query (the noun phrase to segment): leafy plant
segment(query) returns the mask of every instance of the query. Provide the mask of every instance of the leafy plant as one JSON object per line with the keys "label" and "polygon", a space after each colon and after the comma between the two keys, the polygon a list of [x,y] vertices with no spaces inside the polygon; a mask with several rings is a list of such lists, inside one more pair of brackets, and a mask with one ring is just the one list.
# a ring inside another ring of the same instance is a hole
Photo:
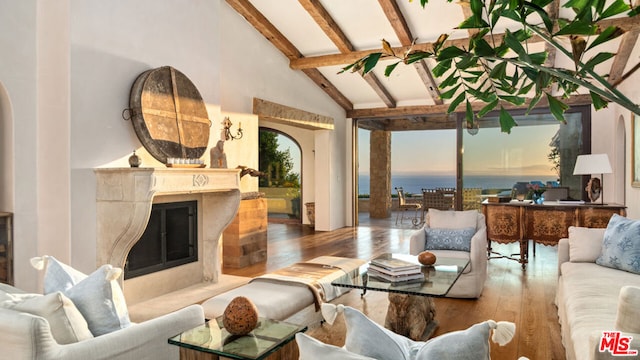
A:
{"label": "leafy plant", "polygon": [[278,149],[278,133],[261,130],[259,133],[259,170],[269,176],[259,178],[259,184],[264,187],[271,186],[300,187],[300,174],[292,172],[294,165],[292,156],[289,149],[282,151]]}
{"label": "leafy plant", "polygon": [[[478,30],[469,39],[467,46],[447,45],[448,34],[442,34],[434,44],[431,51],[411,50],[397,54],[387,41],[383,40],[383,52],[372,53],[343,68],[341,72],[348,71],[367,73],[377,66],[380,60],[391,59],[398,60],[386,67],[384,75],[389,76],[399,64],[411,64],[424,59],[434,59],[437,65],[431,70],[436,77],[444,78],[440,84],[442,99],[451,100],[447,112],[453,112],[464,103],[467,124],[473,125],[474,117],[481,117],[498,108],[501,131],[508,133],[517,123],[503,105],[507,103],[522,106],[529,100],[528,111],[535,107],[543,97],[547,100],[551,112],[557,120],[564,122],[564,113],[569,107],[563,100],[583,87],[589,90],[594,108],[598,110],[606,107],[609,102],[614,102],[640,115],[640,108],[606,80],[608,76],[596,73],[595,67],[616,55],[609,52],[600,52],[585,60],[586,52],[608,43],[623,34],[624,30],[617,26],[609,26],[603,29],[597,22],[626,12],[626,17],[636,17],[640,12],[640,7],[633,8],[623,0],[614,0],[607,5],[604,0],[570,0],[563,6],[573,10],[573,19],[553,19],[545,9],[554,0],[462,0],[470,5],[471,15],[456,28]],[[545,65],[548,55],[548,51],[534,52],[529,50],[534,38],[542,40],[573,60],[574,69],[558,68]],[[503,34],[495,34],[496,26],[512,20],[516,26],[507,28]],[[471,102],[481,102],[485,105],[476,112]],[[570,48],[564,48],[561,38],[569,38]],[[429,0],[420,0],[423,9]],[[560,92],[560,98],[553,95],[554,91]]]}
{"label": "leafy plant", "polygon": [[547,159],[554,165],[550,168],[557,174],[557,178],[560,179],[561,175],[560,173],[561,167],[561,155],[558,146],[553,146],[552,145],[550,153],[547,155]]}

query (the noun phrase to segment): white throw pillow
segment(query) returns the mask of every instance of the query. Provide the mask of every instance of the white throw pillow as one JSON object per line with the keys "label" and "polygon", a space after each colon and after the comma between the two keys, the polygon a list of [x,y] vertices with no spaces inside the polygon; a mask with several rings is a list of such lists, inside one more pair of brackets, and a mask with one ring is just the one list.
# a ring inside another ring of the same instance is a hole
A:
{"label": "white throw pillow", "polygon": [[477,228],[478,214],[477,210],[455,211],[445,211],[434,209],[429,209],[427,214],[429,227],[434,228],[459,229],[472,227],[475,229]]}
{"label": "white throw pillow", "polygon": [[602,249],[602,243],[606,229],[602,228],[590,228],[570,226],[568,230],[569,237],[569,258],[571,262],[590,262],[595,263],[596,259],[601,255]]}
{"label": "white throw pillow", "polygon": [[125,299],[117,280],[122,275],[122,270],[107,264],[102,266],[88,276],[58,261],[53,257],[47,255],[40,258],[33,258],[31,262],[34,267],[42,269],[42,264],[46,264],[45,283],[45,293],[50,292],[60,291],[70,298],[88,323],[89,328],[94,336],[98,336],[130,326],[130,321]]}
{"label": "white throw pillow", "polygon": [[303,333],[297,333],[295,337],[299,350],[299,360],[323,360],[327,359],[346,360],[376,360],[376,359],[352,353],[343,348],[328,344],[325,344]]}
{"label": "white throw pillow", "polygon": [[57,291],[66,291],[82,280],[87,277],[87,275],[65,264],[60,262],[52,256],[45,255],[41,257],[35,257],[30,260],[33,267],[39,270],[46,268],[46,271],[44,277],[44,288],[43,290],[45,294],[51,293]]}
{"label": "white throw pillow", "polygon": [[[490,320],[472,326],[465,330],[456,331],[444,334],[429,340],[418,351],[415,356],[415,359],[423,360],[434,359],[469,360],[490,360],[490,345],[489,341],[492,329],[502,329],[499,331],[506,332],[505,339],[506,342],[499,345],[504,345],[510,341],[515,333],[515,324],[502,322],[498,323]],[[493,341],[499,342],[494,334]]]}
{"label": "white throw pillow", "polygon": [[[497,322],[490,320],[474,325],[466,330],[448,333],[432,339],[426,342],[415,341],[395,333],[379,325],[357,310],[348,306],[328,304],[322,304],[322,314],[328,324],[332,324],[337,314],[343,312],[347,329],[345,344],[345,349],[350,352],[380,360],[437,359],[470,360],[490,358],[489,338],[501,346],[503,346],[511,341],[515,333],[515,324],[510,322]],[[494,329],[492,337],[490,331]]]}
{"label": "white throw pillow", "polygon": [[94,338],[88,327],[87,322],[71,300],[60,292],[56,292],[45,295],[20,293],[22,294],[5,294],[1,297],[5,300],[0,303],[1,307],[42,317],[48,321],[52,335],[58,344],[68,344],[92,338]]}
{"label": "white throw pillow", "polygon": [[623,286],[620,291],[617,310],[617,316],[615,325],[615,329],[623,332],[640,333],[640,287],[632,286]]}

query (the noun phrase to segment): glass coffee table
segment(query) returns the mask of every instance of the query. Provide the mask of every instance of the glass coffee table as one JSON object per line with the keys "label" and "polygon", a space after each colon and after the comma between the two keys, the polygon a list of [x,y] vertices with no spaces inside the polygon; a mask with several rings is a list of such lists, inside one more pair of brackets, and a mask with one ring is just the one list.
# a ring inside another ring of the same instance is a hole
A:
{"label": "glass coffee table", "polygon": [[[423,340],[431,335],[435,330],[438,324],[435,318],[435,308],[433,302],[433,297],[445,297],[469,264],[469,259],[438,257],[434,265],[421,267],[423,278],[401,282],[391,282],[368,274],[369,263],[362,265],[358,270],[360,274],[356,278],[346,275],[331,282],[333,286],[353,288],[362,290],[362,297],[366,294],[367,290],[389,292],[389,305],[385,321],[385,327],[399,334],[409,337],[414,340]],[[417,256],[402,254],[393,254],[389,253],[378,257],[385,259],[398,259],[418,264]]]}
{"label": "glass coffee table", "polygon": [[273,360],[298,358],[298,351],[294,341],[295,333],[307,331],[307,327],[260,317],[258,327],[246,336],[234,336],[224,329],[221,318],[214,320],[210,320],[199,326],[168,339],[169,343],[180,347],[180,359],[216,359],[225,358],[245,360],[261,360],[266,359]]}

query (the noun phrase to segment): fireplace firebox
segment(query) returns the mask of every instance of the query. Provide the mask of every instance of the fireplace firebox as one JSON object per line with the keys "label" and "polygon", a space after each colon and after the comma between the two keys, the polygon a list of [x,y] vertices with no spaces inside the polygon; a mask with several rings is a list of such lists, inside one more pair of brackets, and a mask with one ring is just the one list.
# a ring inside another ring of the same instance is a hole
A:
{"label": "fireplace firebox", "polygon": [[124,278],[128,279],[198,261],[197,240],[197,201],[176,202],[153,204],[148,224],[141,238],[135,244],[130,251],[125,264],[125,273]]}

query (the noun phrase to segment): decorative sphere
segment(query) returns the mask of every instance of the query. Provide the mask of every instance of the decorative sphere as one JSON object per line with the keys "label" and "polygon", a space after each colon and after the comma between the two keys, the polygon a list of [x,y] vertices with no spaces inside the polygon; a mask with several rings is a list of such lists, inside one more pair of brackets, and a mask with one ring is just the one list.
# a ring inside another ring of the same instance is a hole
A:
{"label": "decorative sphere", "polygon": [[242,296],[240,296],[233,299],[226,308],[223,314],[223,326],[230,334],[242,336],[247,334],[257,327],[258,321],[258,312],[256,307],[251,300]]}
{"label": "decorative sphere", "polygon": [[426,265],[433,265],[436,261],[436,255],[428,251],[424,251],[418,254],[418,260],[421,264]]}

